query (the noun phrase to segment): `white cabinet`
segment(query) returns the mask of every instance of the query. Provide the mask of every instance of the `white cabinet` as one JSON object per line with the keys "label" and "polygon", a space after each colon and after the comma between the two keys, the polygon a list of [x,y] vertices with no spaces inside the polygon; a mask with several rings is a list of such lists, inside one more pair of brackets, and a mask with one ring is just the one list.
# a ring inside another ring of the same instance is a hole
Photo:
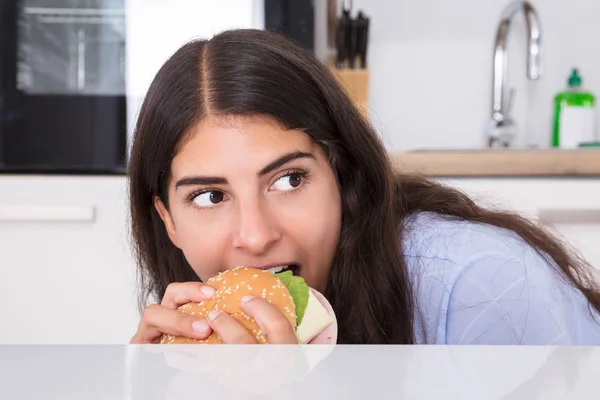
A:
{"label": "white cabinet", "polygon": [[136,305],[135,265],[129,251],[127,223],[126,182],[125,177],[94,177],[6,176],[0,177],[0,344],[15,343],[95,343],[126,343],[134,332],[139,318]]}
{"label": "white cabinet", "polygon": [[[137,326],[139,315],[136,306],[137,293],[135,263],[130,252],[126,184],[126,177],[93,177],[13,176],[3,175],[0,181],[0,344],[24,343],[47,344],[78,344],[127,343]],[[551,224],[595,266],[600,269],[600,180],[566,179],[468,179],[441,180],[463,190],[483,202],[505,208],[512,208]]]}
{"label": "white cabinet", "polygon": [[549,227],[571,245],[600,272],[600,179],[584,178],[466,178],[464,179],[438,179],[443,182],[459,188],[485,204],[506,209],[514,209],[539,221]]}

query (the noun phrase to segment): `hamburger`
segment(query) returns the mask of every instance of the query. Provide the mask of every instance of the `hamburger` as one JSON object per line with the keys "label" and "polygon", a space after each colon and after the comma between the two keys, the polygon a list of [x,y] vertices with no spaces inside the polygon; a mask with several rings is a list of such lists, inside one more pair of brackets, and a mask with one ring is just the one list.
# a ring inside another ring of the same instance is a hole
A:
{"label": "hamburger", "polygon": [[[334,313],[329,303],[322,294],[308,286],[302,277],[294,275],[291,269],[276,273],[264,270],[241,266],[221,273],[209,279],[206,284],[214,288],[215,292],[212,298],[199,303],[195,302],[190,302],[178,307],[178,311],[205,319],[211,311],[218,310],[226,312],[232,316],[255,336],[257,343],[263,344],[267,343],[267,338],[253,318],[245,313],[241,307],[241,299],[246,296],[260,297],[267,300],[279,310],[291,325],[300,344],[315,343],[335,343],[337,336],[337,326]],[[213,332],[208,338],[202,340],[164,334],[160,339],[160,344],[219,344],[224,343],[217,333]]]}

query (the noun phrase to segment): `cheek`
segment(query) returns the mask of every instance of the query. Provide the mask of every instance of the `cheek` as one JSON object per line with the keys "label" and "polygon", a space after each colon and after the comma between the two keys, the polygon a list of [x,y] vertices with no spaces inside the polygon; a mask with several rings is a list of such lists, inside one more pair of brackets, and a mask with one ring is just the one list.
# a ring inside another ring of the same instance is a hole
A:
{"label": "cheek", "polygon": [[310,271],[310,275],[319,276],[327,273],[329,267],[338,244],[341,226],[341,202],[336,188],[332,190],[327,187],[318,188],[314,187],[308,190],[294,202],[290,202],[281,209],[285,211],[280,216],[280,221],[284,221],[285,230],[296,243],[309,258],[308,262],[314,267],[318,269]]}
{"label": "cheek", "polygon": [[293,226],[289,226],[289,230],[294,232],[294,236],[306,250],[310,254],[328,253],[333,251],[339,237],[340,226],[339,209],[330,204],[320,204],[310,201],[303,203],[303,207],[293,220]]}
{"label": "cheek", "polygon": [[177,241],[189,264],[199,277],[204,281],[218,273],[222,264],[222,259],[227,241],[225,230],[222,227],[222,223],[219,225],[216,218],[207,218],[202,216],[195,210],[187,210],[176,215],[174,219]]}

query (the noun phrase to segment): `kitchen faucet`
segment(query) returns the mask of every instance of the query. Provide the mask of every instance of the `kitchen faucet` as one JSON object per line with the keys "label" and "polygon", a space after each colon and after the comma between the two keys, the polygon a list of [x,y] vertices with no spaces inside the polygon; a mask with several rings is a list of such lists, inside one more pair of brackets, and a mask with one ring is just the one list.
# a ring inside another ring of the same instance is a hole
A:
{"label": "kitchen faucet", "polygon": [[521,11],[525,17],[528,40],[527,51],[527,75],[530,80],[538,80],[542,74],[542,58],[541,25],[536,11],[530,2],[518,0],[507,5],[503,11],[497,29],[494,48],[493,70],[492,114],[488,134],[488,147],[511,147],[515,134],[515,123],[510,114],[514,95],[514,88],[508,89],[507,68],[507,42],[511,21]]}

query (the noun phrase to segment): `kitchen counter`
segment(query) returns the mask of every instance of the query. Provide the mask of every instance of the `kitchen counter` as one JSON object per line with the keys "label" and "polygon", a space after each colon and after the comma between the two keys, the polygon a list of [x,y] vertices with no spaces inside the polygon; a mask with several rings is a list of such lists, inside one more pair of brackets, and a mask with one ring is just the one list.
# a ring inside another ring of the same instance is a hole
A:
{"label": "kitchen counter", "polygon": [[[200,389],[204,398],[305,398],[318,393],[320,398],[371,398],[472,399],[591,399],[598,398],[597,372],[600,367],[600,347],[506,346],[354,346],[350,345],[286,346],[277,345],[215,346],[111,346],[21,345],[17,346],[0,346],[0,369],[4,383],[0,387],[0,397],[7,399],[77,398],[132,399],[165,398],[172,399],[197,398]],[[248,361],[253,368],[246,367]]]}
{"label": "kitchen counter", "polygon": [[494,149],[484,149],[480,150],[423,150],[393,153],[391,155],[393,163],[399,170],[410,173],[416,173],[427,176],[434,177],[522,177],[532,176],[600,177],[600,149],[555,150],[551,149],[530,150]]}

